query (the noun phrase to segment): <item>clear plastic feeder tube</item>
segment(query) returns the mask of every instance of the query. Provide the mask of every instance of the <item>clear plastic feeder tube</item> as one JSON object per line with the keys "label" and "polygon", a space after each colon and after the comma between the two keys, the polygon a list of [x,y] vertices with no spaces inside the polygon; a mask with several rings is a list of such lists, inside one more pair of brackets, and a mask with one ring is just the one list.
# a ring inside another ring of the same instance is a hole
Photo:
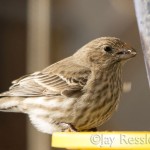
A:
{"label": "clear plastic feeder tube", "polygon": [[144,58],[146,67],[147,73],[149,84],[150,86],[150,0],[134,0],[135,7],[137,20],[138,24],[140,37],[141,39],[142,49],[144,54]]}

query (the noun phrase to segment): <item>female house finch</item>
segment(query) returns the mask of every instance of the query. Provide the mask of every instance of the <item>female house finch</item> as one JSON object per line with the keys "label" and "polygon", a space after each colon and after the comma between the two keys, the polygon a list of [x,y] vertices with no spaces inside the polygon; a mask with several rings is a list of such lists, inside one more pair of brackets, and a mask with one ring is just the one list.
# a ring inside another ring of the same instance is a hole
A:
{"label": "female house finch", "polygon": [[8,112],[20,112],[28,114],[31,121],[36,128],[41,131],[50,134],[55,131],[64,131],[68,129],[79,131],[89,130],[98,126],[102,124],[111,117],[117,106],[119,101],[122,89],[122,67],[125,62],[136,55],[136,51],[125,43],[114,37],[103,37],[94,40],[90,42],[78,50],[75,54],[56,63],[52,65],[41,71],[28,75],[22,77],[12,82],[13,85],[10,87],[9,91],[0,94],[0,110]]}

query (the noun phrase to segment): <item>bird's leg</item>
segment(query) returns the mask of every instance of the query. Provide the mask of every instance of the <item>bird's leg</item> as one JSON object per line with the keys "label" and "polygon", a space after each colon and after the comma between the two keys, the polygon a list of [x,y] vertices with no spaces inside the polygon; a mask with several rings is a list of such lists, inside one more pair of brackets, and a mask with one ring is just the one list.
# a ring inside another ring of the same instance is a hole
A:
{"label": "bird's leg", "polygon": [[[71,124],[68,125],[71,126],[67,129],[69,133],[70,132],[77,132],[77,129]],[[67,132],[66,130],[65,132]]]}
{"label": "bird's leg", "polygon": [[65,130],[63,131],[66,132],[77,132],[70,127]]}
{"label": "bird's leg", "polygon": [[74,127],[74,126],[68,123],[60,123],[58,124],[62,126],[66,129],[62,130],[65,132],[77,132],[77,131]]}

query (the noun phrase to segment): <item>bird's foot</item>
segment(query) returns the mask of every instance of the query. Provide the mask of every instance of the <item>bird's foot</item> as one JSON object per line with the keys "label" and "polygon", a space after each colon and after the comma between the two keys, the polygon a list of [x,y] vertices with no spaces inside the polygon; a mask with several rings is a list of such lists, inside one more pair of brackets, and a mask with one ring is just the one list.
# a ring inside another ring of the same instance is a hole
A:
{"label": "bird's foot", "polygon": [[71,124],[67,123],[66,123],[60,122],[62,123],[58,123],[60,124],[58,125],[62,127],[62,131],[65,132],[76,132],[77,131]]}
{"label": "bird's foot", "polygon": [[77,132],[75,130],[70,127],[67,129],[63,131],[65,132]]}

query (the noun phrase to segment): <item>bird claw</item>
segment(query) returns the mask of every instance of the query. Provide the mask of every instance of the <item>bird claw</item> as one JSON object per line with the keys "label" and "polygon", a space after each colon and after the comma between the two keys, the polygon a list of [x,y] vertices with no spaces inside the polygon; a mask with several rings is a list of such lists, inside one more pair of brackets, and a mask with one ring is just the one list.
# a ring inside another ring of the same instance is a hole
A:
{"label": "bird claw", "polygon": [[59,125],[62,124],[60,125],[64,127],[63,133],[64,132],[76,132],[77,131],[71,124],[67,123],[59,123]]}
{"label": "bird claw", "polygon": [[65,132],[77,132],[75,130],[70,127],[67,129],[63,131]]}

